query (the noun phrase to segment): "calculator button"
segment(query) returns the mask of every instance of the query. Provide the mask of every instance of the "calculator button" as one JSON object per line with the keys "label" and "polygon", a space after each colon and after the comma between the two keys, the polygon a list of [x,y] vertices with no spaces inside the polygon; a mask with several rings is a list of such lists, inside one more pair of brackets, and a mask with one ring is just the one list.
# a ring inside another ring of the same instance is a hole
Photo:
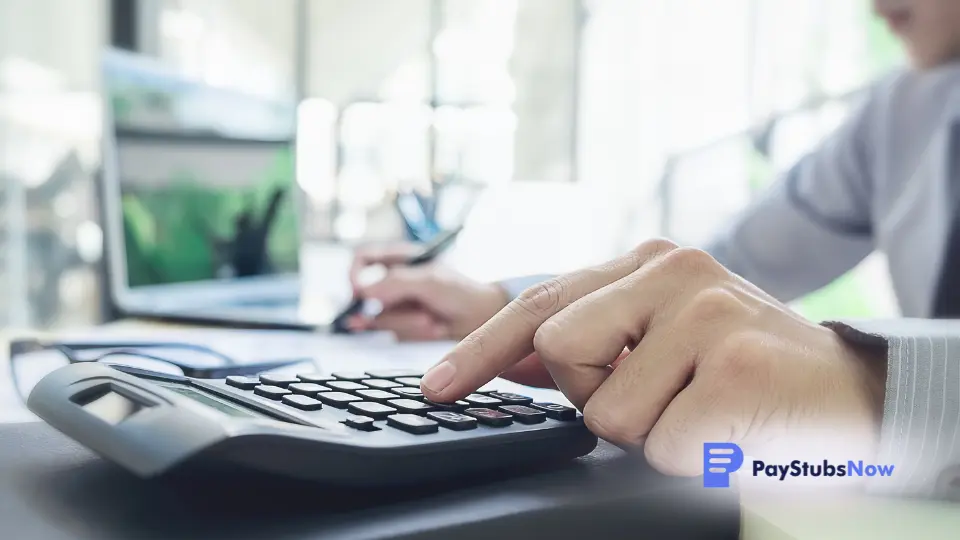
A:
{"label": "calculator button", "polygon": [[559,404],[542,402],[540,403],[532,403],[530,407],[544,411],[547,416],[552,419],[566,421],[575,420],[577,417],[576,409]]}
{"label": "calculator button", "polygon": [[421,371],[404,368],[389,368],[387,369],[378,369],[370,370],[366,372],[369,377],[384,379],[390,379],[400,377],[419,377],[423,375]]}
{"label": "calculator button", "polygon": [[322,409],[322,402],[304,395],[292,394],[284,396],[281,400],[282,403],[305,411],[314,411]]}
{"label": "calculator button", "polygon": [[403,412],[420,413],[426,413],[435,409],[431,406],[422,402],[410,399],[396,399],[387,402],[387,403]]}
{"label": "calculator button", "polygon": [[301,374],[297,374],[297,376],[301,381],[309,383],[323,383],[335,380],[332,376],[326,374],[318,373],[303,373]]}
{"label": "calculator button", "polygon": [[529,405],[533,400],[532,398],[518,394],[503,392],[493,392],[488,394],[489,396],[500,400],[509,405]]}
{"label": "calculator button", "polygon": [[348,391],[352,391],[356,390],[367,389],[367,386],[352,381],[338,380],[326,383],[326,386],[337,390]]}
{"label": "calculator button", "polygon": [[347,381],[359,381],[370,377],[365,372],[336,372],[331,374],[337,379]]}
{"label": "calculator button", "polygon": [[421,377],[402,377],[395,379],[399,384],[400,383],[404,385],[413,387],[420,388],[421,381]]}
{"label": "calculator button", "polygon": [[389,415],[397,413],[398,411],[392,407],[380,403],[370,402],[356,402],[348,404],[347,409],[350,412],[359,415],[364,415],[379,420],[385,419]]}
{"label": "calculator button", "polygon": [[431,401],[425,399],[424,402],[438,410],[447,411],[457,412],[461,412],[471,406],[466,401],[459,400],[454,403],[440,403]]}
{"label": "calculator button", "polygon": [[299,378],[290,375],[278,374],[270,374],[266,373],[259,375],[260,382],[265,385],[267,385],[284,388],[293,383],[301,382]]}
{"label": "calculator button", "polygon": [[498,405],[502,404],[502,401],[498,399],[480,394],[471,394],[464,398],[464,402],[465,401],[472,405],[477,406],[485,406]]}
{"label": "calculator button", "polygon": [[511,415],[502,412],[484,408],[471,408],[464,411],[465,414],[475,417],[481,423],[489,426],[500,427],[508,426],[512,423],[512,419]]}
{"label": "calculator button", "polygon": [[331,389],[315,383],[295,383],[288,386],[288,389],[295,393],[309,396],[313,396],[321,392],[327,392]]}
{"label": "calculator button", "polygon": [[419,399],[423,399],[423,393],[417,388],[403,387],[392,389],[391,391],[402,397]]}
{"label": "calculator button", "polygon": [[432,420],[410,414],[395,414],[387,418],[387,425],[414,434],[423,434],[436,433],[438,430],[438,423]]}
{"label": "calculator button", "polygon": [[476,418],[450,411],[437,411],[428,413],[427,417],[438,422],[442,426],[449,429],[457,431],[463,431],[476,428],[477,424]]}
{"label": "calculator button", "polygon": [[289,390],[275,386],[261,385],[254,388],[254,393],[261,396],[274,400],[279,400],[284,396],[291,394]]}
{"label": "calculator button", "polygon": [[346,408],[349,403],[354,402],[361,401],[363,398],[341,392],[325,392],[317,395],[317,399],[323,403],[332,407],[340,409]]}
{"label": "calculator button", "polygon": [[377,389],[368,389],[366,390],[359,390],[355,393],[366,400],[380,402],[385,402],[390,400],[397,399],[396,395],[386,391]]}
{"label": "calculator button", "polygon": [[374,419],[369,417],[356,415],[352,415],[342,422],[352,428],[364,431],[377,431],[380,429],[374,425]]}
{"label": "calculator button", "polygon": [[369,387],[373,388],[382,389],[387,389],[396,388],[402,386],[401,384],[396,382],[384,379],[366,379],[361,382]]}
{"label": "calculator button", "polygon": [[251,377],[241,376],[228,376],[225,381],[227,385],[244,390],[251,390],[260,384],[259,379]]}
{"label": "calculator button", "polygon": [[506,405],[500,407],[500,410],[514,416],[517,421],[524,424],[535,424],[544,422],[546,419],[546,414],[542,411],[521,405]]}

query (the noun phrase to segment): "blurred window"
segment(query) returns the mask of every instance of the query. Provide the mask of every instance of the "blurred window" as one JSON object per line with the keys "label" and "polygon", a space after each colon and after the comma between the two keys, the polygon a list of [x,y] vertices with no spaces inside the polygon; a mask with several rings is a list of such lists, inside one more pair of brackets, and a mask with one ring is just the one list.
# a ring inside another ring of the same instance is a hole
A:
{"label": "blurred window", "polygon": [[[845,1],[733,0],[710,4],[695,0],[652,0],[640,3],[623,0],[590,1],[591,13],[585,36],[585,66],[591,66],[585,76],[583,152],[586,157],[581,175],[604,185],[619,198],[611,204],[629,225],[622,242],[623,248],[653,235],[665,235],[685,244],[704,245],[761,190],[812,149],[847,116],[861,89],[905,59],[899,45],[872,14],[870,0]],[[882,257],[875,256],[836,283],[796,304],[810,318],[892,315],[896,311]],[[610,58],[610,69],[629,64],[627,74],[611,73],[602,66]],[[659,221],[646,218],[659,209]],[[632,215],[639,207],[644,216]]]}
{"label": "blurred window", "polygon": [[[311,3],[311,21],[309,94],[332,105],[337,112],[334,128],[321,131],[334,134],[338,160],[334,174],[311,182],[330,182],[331,186],[318,186],[317,193],[336,193],[334,202],[322,197],[315,199],[317,213],[329,212],[330,223],[316,222],[312,233],[349,239],[386,237],[397,234],[391,204],[396,191],[416,190],[436,193],[450,185],[498,186],[514,180],[569,181],[574,179],[580,1],[576,0],[408,0],[400,3],[386,0],[318,0]],[[327,148],[328,140],[303,141],[305,148]]]}

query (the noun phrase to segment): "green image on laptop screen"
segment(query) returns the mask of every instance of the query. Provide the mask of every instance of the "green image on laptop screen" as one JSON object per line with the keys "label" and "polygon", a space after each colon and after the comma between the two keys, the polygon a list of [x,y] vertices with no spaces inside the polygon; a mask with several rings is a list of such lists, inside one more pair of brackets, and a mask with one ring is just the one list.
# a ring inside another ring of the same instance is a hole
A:
{"label": "green image on laptop screen", "polygon": [[168,138],[143,136],[125,138],[120,134],[117,141],[117,150],[128,283],[130,287],[250,277],[297,272],[300,240],[296,207],[293,144],[289,142],[246,142]]}

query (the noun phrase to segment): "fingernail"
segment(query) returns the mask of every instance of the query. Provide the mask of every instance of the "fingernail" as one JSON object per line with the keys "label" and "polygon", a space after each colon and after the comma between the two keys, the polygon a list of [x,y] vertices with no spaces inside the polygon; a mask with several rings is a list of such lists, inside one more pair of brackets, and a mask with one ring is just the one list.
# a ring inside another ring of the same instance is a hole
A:
{"label": "fingernail", "polygon": [[448,361],[444,361],[428,371],[421,380],[421,384],[423,388],[437,394],[442,393],[445,388],[453,381],[456,371],[456,367]]}
{"label": "fingernail", "polygon": [[371,319],[376,317],[383,312],[383,304],[381,301],[374,299],[367,299],[364,303],[362,307],[361,313],[363,317]]}

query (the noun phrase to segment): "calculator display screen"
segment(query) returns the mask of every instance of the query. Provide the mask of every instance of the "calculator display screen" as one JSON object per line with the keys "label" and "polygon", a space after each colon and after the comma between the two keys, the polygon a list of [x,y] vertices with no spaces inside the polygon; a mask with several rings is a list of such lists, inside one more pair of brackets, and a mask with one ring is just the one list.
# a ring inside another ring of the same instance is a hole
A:
{"label": "calculator display screen", "polygon": [[198,389],[181,384],[162,382],[159,385],[173,392],[191,399],[199,403],[225,414],[236,417],[254,418],[259,417],[256,413],[232,404],[227,401],[209,394]]}

